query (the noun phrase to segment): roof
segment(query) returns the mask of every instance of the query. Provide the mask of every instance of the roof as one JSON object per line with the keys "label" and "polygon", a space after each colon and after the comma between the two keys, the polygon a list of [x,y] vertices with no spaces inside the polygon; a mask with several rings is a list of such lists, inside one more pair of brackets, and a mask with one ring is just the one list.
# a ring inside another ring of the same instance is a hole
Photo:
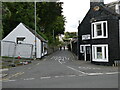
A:
{"label": "roof", "polygon": [[104,8],[112,14],[117,16],[120,17],[120,14],[116,12],[116,5],[120,5],[120,1],[118,0],[117,1],[111,2],[107,4],[106,4],[103,6],[102,4],[103,8]]}
{"label": "roof", "polygon": [[101,5],[103,4],[99,5],[106,11],[110,13],[115,16],[120,17],[120,14],[116,13],[112,8],[108,7],[105,5]]}
{"label": "roof", "polygon": [[120,4],[120,1],[113,1],[115,2],[111,2],[105,5],[108,7],[112,7],[113,5]]}
{"label": "roof", "polygon": [[[46,40],[36,32],[36,37],[40,39],[41,41],[46,42],[48,41]],[[29,31],[35,35],[35,30],[34,30],[26,25],[22,23]]]}
{"label": "roof", "polygon": [[[84,21],[85,18],[91,18],[91,21],[93,19],[93,20],[96,19],[96,20],[98,19],[99,20],[101,18],[101,19],[104,18],[105,19],[105,18],[109,18],[108,16],[111,16],[111,15],[114,16],[114,18],[116,18],[117,19],[120,18],[120,14],[116,13],[115,10],[112,9],[113,9],[105,5],[105,4],[101,4],[99,6],[101,8],[101,11],[99,12],[100,13],[95,16],[92,14],[95,13],[95,11],[93,11],[93,9],[91,7],[84,18],[81,23]],[[102,12],[106,13],[106,15],[105,14],[102,14]],[[94,18],[92,18],[94,16]],[[92,10],[92,11],[91,10]],[[101,15],[100,15],[101,14]],[[90,15],[90,16],[89,15]],[[92,15],[92,16],[91,16]],[[89,17],[88,16],[89,16]]]}
{"label": "roof", "polygon": [[[120,1],[115,1],[115,2],[112,2],[107,4],[101,4],[100,2],[99,6],[102,10],[103,11],[109,14],[107,16],[100,16],[98,15],[98,16],[96,16],[95,18],[99,18],[99,17],[108,17],[109,15],[112,15],[115,16],[116,18],[120,18],[120,14],[118,14],[115,10],[115,9],[113,9],[113,6],[114,6],[114,8],[115,8],[115,6],[116,4],[120,4]],[[82,21],[81,24],[89,15],[91,15],[90,13],[92,12],[92,13],[95,13],[92,11],[91,10],[93,10],[92,7],[89,10],[85,16]],[[93,15],[93,14],[92,15]],[[92,18],[92,17],[91,17]]]}

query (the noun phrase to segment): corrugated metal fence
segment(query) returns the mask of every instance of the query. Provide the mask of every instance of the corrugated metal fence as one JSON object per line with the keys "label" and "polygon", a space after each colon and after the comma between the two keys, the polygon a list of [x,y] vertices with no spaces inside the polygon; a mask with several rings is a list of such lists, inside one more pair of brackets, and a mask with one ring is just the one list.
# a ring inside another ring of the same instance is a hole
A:
{"label": "corrugated metal fence", "polygon": [[14,57],[22,56],[20,57],[25,58],[32,58],[33,56],[33,45],[31,44],[16,44],[15,42],[7,41],[0,41],[1,43],[1,56]]}

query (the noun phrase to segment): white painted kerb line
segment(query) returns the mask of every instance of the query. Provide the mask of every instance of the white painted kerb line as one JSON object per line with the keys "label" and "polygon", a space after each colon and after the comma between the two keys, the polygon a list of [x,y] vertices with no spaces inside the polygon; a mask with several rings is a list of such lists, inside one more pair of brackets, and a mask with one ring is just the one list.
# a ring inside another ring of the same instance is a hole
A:
{"label": "white painted kerb line", "polygon": [[103,75],[105,73],[89,73],[86,75]]}
{"label": "white painted kerb line", "polygon": [[64,76],[55,76],[55,78],[66,77]]}
{"label": "white painted kerb line", "polygon": [[100,70],[100,68],[96,68],[88,67],[79,67],[77,68],[88,69],[96,69]]}
{"label": "white painted kerb line", "polygon": [[118,74],[118,72],[106,72],[108,73],[104,73],[107,74]]}
{"label": "white painted kerb line", "polygon": [[26,78],[28,79],[23,79],[26,80],[34,80],[36,78]]}
{"label": "white painted kerb line", "polygon": [[50,79],[52,77],[40,77],[40,79]]}
{"label": "white painted kerb line", "polygon": [[86,75],[106,75],[110,74],[110,75],[114,74],[118,74],[118,72],[107,72],[105,73],[89,73]]}
{"label": "white painted kerb line", "polygon": [[81,71],[78,70],[68,66],[66,67],[69,68],[75,71],[79,72],[83,74],[87,74],[85,72]]}
{"label": "white painted kerb line", "polygon": [[11,82],[17,81],[15,80],[7,80]]}

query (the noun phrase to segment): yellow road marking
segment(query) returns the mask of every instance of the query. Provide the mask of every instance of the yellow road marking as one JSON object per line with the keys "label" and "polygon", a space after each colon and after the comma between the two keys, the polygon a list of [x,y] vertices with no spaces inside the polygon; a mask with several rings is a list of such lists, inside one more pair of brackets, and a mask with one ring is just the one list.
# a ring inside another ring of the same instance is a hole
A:
{"label": "yellow road marking", "polygon": [[11,77],[16,77],[21,75],[25,73],[24,72],[20,72],[18,73],[11,75],[13,76],[8,77],[8,79],[13,78]]}

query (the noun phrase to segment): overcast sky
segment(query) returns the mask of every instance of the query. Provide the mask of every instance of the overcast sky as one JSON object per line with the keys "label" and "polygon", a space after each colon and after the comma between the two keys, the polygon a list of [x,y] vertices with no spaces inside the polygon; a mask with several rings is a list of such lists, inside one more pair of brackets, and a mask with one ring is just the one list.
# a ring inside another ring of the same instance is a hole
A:
{"label": "overcast sky", "polygon": [[[66,18],[67,24],[66,22],[65,31],[72,32],[77,32],[78,30],[77,31],[78,23],[79,19],[81,22],[83,18],[84,18],[90,7],[90,0],[61,0],[59,1],[64,2],[63,7],[63,14]],[[114,1],[118,1],[116,0],[104,0],[105,3],[113,2]]]}

